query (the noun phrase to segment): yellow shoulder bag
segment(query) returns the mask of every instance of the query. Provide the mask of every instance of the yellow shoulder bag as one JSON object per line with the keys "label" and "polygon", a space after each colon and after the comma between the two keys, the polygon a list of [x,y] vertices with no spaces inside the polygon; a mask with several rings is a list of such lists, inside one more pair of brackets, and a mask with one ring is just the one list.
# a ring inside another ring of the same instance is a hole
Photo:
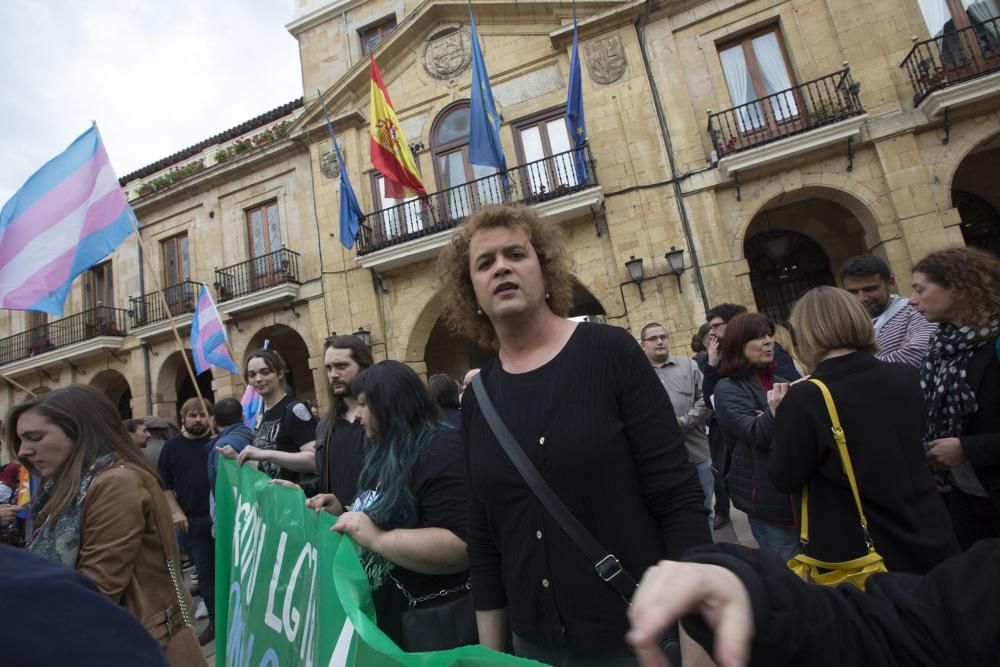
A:
{"label": "yellow shoulder bag", "polygon": [[[823,562],[802,553],[788,562],[788,567],[798,576],[805,581],[825,586],[837,586],[841,584],[851,584],[864,591],[867,578],[871,575],[888,571],[881,555],[877,553],[868,529],[867,519],[863,511],[856,481],[847,446],[846,440],[833,399],[826,385],[817,379],[810,379],[822,392],[832,424],[832,430],[844,471],[850,484],[867,547],[867,554],[852,560],[841,562]],[[801,529],[800,535],[803,546],[808,545],[808,483],[802,489]]]}

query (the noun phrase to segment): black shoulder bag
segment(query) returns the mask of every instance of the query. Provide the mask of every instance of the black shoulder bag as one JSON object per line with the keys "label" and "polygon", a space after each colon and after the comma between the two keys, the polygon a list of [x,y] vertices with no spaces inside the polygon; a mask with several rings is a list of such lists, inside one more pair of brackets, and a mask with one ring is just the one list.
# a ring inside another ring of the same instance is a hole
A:
{"label": "black shoulder bag", "polygon": [[[619,560],[599,543],[596,539],[565,505],[537,470],[498,414],[487,392],[480,373],[473,378],[472,384],[478,405],[489,427],[506,454],[526,483],[554,520],[593,564],[596,575],[615,590],[628,605],[637,586],[635,579],[623,568]],[[667,633],[661,642],[661,647],[674,666],[680,667],[681,661],[678,630],[676,624]]]}

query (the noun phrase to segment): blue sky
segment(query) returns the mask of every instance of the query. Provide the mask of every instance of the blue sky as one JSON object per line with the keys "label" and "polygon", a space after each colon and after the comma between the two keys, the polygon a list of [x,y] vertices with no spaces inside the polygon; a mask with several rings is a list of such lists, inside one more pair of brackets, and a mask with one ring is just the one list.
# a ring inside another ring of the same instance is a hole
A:
{"label": "blue sky", "polygon": [[0,5],[0,147],[0,207],[34,171],[61,151],[96,119],[116,173],[120,176],[302,95],[297,43],[284,27],[294,16],[293,0],[151,0],[144,2],[101,0],[4,0]]}

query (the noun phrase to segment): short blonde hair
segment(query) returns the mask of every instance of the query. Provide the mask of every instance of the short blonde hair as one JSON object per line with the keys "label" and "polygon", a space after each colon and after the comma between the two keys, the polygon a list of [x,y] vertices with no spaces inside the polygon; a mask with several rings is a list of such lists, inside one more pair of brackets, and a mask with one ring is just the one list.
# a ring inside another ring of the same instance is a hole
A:
{"label": "short blonde hair", "polygon": [[812,371],[830,349],[845,348],[874,352],[878,350],[871,318],[859,301],[846,290],[829,286],[821,286],[811,290],[801,297],[793,308],[790,319],[799,359],[807,371]]}

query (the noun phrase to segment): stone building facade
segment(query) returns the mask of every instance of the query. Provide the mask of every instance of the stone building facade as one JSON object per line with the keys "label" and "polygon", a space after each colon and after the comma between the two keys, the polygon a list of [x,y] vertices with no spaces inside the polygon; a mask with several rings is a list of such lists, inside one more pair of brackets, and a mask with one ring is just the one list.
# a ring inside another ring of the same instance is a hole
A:
{"label": "stone building facade", "polygon": [[[572,34],[571,2],[473,2],[477,27],[502,120],[501,137],[509,168],[509,182],[467,160],[470,59],[469,19],[465,3],[403,0],[300,0],[288,29],[299,41],[305,97],[122,178],[142,225],[143,263],[134,235],[113,254],[107,275],[93,272],[79,281],[66,308],[73,325],[5,311],[0,324],[9,336],[0,345],[0,374],[31,391],[83,381],[101,386],[126,414],[175,417],[178,402],[194,391],[163,310],[174,312],[184,338],[196,282],[209,285],[225,318],[237,363],[266,339],[289,358],[297,395],[325,403],[322,342],[331,332],[369,334],[376,357],[400,359],[422,373],[460,373],[489,354],[446,330],[434,257],[464,218],[478,207],[500,199],[523,201],[562,226],[570,247],[576,284],[574,313],[637,331],[649,320],[664,323],[680,353],[710,304],[737,301],[782,321],[796,297],[814,285],[835,283],[840,264],[852,254],[873,253],[887,258],[905,289],[911,265],[930,250],[968,243],[1000,251],[1000,23],[993,0],[662,0],[658,2],[577,1],[588,145],[586,174],[575,172],[563,118]],[[425,201],[385,200],[368,149],[369,51],[377,61],[430,196]],[[339,242],[339,177],[316,92],[329,108],[354,188],[367,215],[361,235],[350,251]],[[243,378],[218,371],[198,383],[216,397],[241,394]],[[4,408],[25,397],[22,389],[9,382],[0,396]],[[57,342],[59,327],[76,332]],[[642,281],[631,276],[641,258]]]}

